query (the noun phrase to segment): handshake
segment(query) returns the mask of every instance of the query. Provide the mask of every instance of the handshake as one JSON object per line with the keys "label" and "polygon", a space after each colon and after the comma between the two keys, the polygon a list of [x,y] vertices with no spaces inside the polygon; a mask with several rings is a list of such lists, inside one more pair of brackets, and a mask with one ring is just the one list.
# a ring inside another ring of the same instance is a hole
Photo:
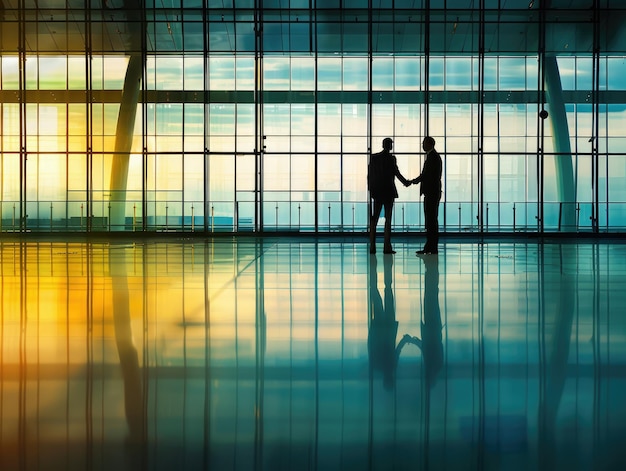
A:
{"label": "handshake", "polygon": [[420,178],[418,177],[416,178],[411,180],[407,180],[404,184],[405,187],[409,187],[412,184],[416,184],[420,182]]}

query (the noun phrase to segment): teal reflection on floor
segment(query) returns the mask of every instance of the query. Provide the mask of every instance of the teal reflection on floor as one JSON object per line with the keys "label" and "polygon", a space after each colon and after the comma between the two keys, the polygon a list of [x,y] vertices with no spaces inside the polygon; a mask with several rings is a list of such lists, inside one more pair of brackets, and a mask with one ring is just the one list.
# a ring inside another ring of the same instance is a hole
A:
{"label": "teal reflection on floor", "polygon": [[0,470],[112,469],[183,470],[422,470],[431,469],[564,470],[621,469],[626,461],[626,246],[620,241],[566,240],[448,241],[441,244],[439,255],[416,256],[423,239],[395,237],[395,255],[369,255],[366,237],[233,237],[92,242],[64,242],[27,239],[0,242],[1,281],[0,286]]}

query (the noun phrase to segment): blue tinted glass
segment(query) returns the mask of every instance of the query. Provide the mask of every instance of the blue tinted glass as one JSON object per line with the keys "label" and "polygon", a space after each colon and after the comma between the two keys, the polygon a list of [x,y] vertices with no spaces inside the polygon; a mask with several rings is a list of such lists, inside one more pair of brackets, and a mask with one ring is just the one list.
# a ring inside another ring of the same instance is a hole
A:
{"label": "blue tinted glass", "polygon": [[526,62],[524,57],[514,58],[501,58],[499,62],[499,88],[502,90],[524,90],[526,86]]}

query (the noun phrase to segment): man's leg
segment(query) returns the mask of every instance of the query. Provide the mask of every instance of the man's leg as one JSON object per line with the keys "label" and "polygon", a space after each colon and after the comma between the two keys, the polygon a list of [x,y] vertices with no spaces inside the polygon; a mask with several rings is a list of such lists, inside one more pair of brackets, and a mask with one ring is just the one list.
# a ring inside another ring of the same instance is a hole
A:
{"label": "man's leg", "polygon": [[417,254],[426,254],[429,250],[429,239],[428,241],[430,223],[429,214],[429,209],[428,200],[425,195],[423,204],[424,222],[425,230],[427,238],[425,243],[424,248],[416,251]]}
{"label": "man's leg", "polygon": [[373,207],[373,211],[370,218],[370,253],[376,253],[375,239],[376,241],[376,228],[382,207],[382,203],[380,201],[374,200]]}
{"label": "man's leg", "polygon": [[[423,207],[424,221],[424,225],[426,233],[427,235],[428,233],[428,223],[427,208],[426,197],[424,197]],[[426,253],[427,244],[427,240],[423,248],[416,251],[416,254],[420,255]]]}
{"label": "man's leg", "polygon": [[427,240],[424,249],[427,252],[438,252],[438,210],[439,198],[425,196],[424,201],[425,221]]}
{"label": "man's leg", "polygon": [[384,243],[384,253],[394,253],[392,248],[391,241],[391,228],[392,222],[393,204],[393,200],[384,203],[385,213]]}

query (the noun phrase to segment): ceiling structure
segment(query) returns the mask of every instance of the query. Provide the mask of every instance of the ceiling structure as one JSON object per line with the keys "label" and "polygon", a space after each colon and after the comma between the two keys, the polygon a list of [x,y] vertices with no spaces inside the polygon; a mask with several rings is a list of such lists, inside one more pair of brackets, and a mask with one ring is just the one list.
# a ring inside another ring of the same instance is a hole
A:
{"label": "ceiling structure", "polygon": [[[217,54],[255,54],[255,24],[262,23],[264,54],[367,54],[370,49],[375,54],[422,54],[426,49],[425,37],[429,37],[430,53],[436,55],[476,55],[480,49],[480,32],[484,33],[485,54],[537,54],[539,47],[540,31],[545,28],[545,49],[548,54],[568,55],[591,54],[594,50],[594,21],[597,17],[597,48],[603,54],[624,54],[626,50],[626,4],[617,9],[617,0],[603,0],[595,10],[593,0],[551,0],[541,9],[541,0],[430,0],[430,9],[425,9],[426,0],[395,0],[393,9],[390,1],[373,0],[373,9],[365,8],[368,0],[317,0],[317,9],[285,7],[309,2],[294,0],[265,0],[261,11],[254,9],[254,0],[236,1],[208,0],[208,9],[202,9],[202,0],[160,1],[142,10],[140,0],[92,0],[92,8],[86,10],[82,1],[24,0],[21,11],[17,0],[0,0],[0,11],[3,17],[0,39],[0,54],[18,54],[22,37],[25,54],[81,55],[90,49],[93,54],[127,54],[143,46],[148,54],[199,54],[207,51]],[[145,31],[145,41],[141,41],[141,30]]]}

